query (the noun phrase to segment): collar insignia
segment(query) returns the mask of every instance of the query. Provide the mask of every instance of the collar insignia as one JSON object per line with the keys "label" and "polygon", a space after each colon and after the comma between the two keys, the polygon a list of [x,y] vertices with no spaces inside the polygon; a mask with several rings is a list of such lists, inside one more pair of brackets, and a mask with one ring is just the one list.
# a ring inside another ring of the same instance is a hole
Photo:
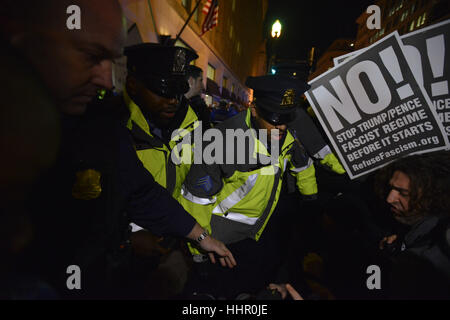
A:
{"label": "collar insignia", "polygon": [[174,59],[173,72],[176,73],[183,73],[185,72],[186,58],[186,53],[184,50],[180,49],[179,49],[175,51]]}
{"label": "collar insignia", "polygon": [[282,99],[280,106],[291,106],[294,104],[295,98],[295,92],[293,89],[289,89],[287,90],[286,90]]}

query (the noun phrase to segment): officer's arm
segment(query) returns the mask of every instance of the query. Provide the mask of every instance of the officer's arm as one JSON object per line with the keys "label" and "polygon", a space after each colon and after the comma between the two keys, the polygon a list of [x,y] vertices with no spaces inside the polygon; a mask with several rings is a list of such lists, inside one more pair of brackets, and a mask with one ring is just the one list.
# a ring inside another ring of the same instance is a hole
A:
{"label": "officer's arm", "polygon": [[315,200],[317,197],[318,188],[315,173],[315,168],[312,159],[308,156],[298,140],[294,144],[292,154],[290,172],[296,179],[297,187],[305,200]]}
{"label": "officer's arm", "polygon": [[170,235],[184,237],[190,233],[196,223],[195,219],[185,212],[181,205],[177,203],[165,189],[155,182],[151,174],[146,170],[138,159],[135,151],[129,139],[128,132],[125,132],[119,135],[121,141],[119,152],[119,181],[120,193],[125,199],[125,206],[124,210],[134,223],[158,235]]}
{"label": "officer's arm", "polygon": [[323,137],[320,130],[315,124],[312,118],[307,114],[305,110],[301,108],[296,108],[296,117],[294,121],[288,125],[294,136],[301,141],[308,154],[317,159],[323,159],[326,153],[324,148],[327,148],[327,143]]}
{"label": "officer's arm", "polygon": [[308,154],[316,160],[320,160],[320,164],[339,174],[343,174],[346,172],[323,137],[321,132],[317,126],[314,123],[311,117],[301,108],[297,108],[295,121],[289,125],[291,132],[302,144]]}
{"label": "officer's arm", "polygon": [[144,169],[141,174],[151,177],[146,183],[139,188],[137,194],[133,195],[127,209],[131,216],[132,221],[138,225],[147,229],[157,234],[164,235],[166,234],[185,237],[191,240],[199,241],[199,246],[208,253],[212,262],[215,263],[213,252],[219,256],[219,260],[222,266],[234,267],[236,262],[232,254],[223,243],[207,235],[203,240],[201,237],[205,230],[192,216],[188,214],[178,202],[164,189],[160,185],[153,181],[151,175]]}
{"label": "officer's arm", "polygon": [[[156,183],[151,175],[137,158],[134,150],[128,140],[128,136],[119,135],[120,139],[119,176],[120,195],[125,197],[126,204],[124,209],[128,214],[132,222],[158,235],[170,235],[184,237],[198,241],[204,230],[196,221],[193,217],[186,212],[183,208],[166,190]],[[212,262],[215,263],[214,257],[211,252],[214,252],[220,256],[220,261],[223,266],[233,267],[236,263],[233,256],[223,243],[209,236],[199,241],[199,245],[210,254]]]}

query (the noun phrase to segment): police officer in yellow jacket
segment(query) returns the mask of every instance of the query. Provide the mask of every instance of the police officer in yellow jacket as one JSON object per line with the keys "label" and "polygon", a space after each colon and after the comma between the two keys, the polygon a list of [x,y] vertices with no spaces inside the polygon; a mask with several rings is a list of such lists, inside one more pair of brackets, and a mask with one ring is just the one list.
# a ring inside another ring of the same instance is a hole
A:
{"label": "police officer in yellow jacket", "polygon": [[276,75],[274,76],[248,77],[246,85],[254,90],[255,103],[251,108],[220,124],[217,128],[224,137],[223,158],[206,159],[207,152],[203,152],[203,163],[192,165],[181,191],[183,196],[181,203],[188,212],[194,212],[200,224],[210,230],[212,235],[232,247],[241,260],[236,270],[231,273],[218,271],[214,268],[208,271],[208,279],[201,280],[194,278],[186,290],[193,292],[202,290],[232,299],[238,292],[256,290],[263,287],[273,274],[281,258],[279,247],[288,245],[279,241],[289,232],[283,232],[283,227],[289,220],[288,214],[296,209],[295,201],[286,198],[288,181],[293,181],[302,196],[308,198],[314,198],[317,193],[314,164],[301,142],[290,130],[290,124],[294,122],[298,99],[307,89],[307,84],[300,80],[286,76]]}
{"label": "police officer in yellow jacket", "polygon": [[187,161],[176,165],[171,158],[172,150],[182,136],[176,137],[171,134],[178,129],[183,129],[184,134],[188,133],[199,125],[198,118],[195,112],[189,105],[184,95],[189,89],[189,85],[185,79],[186,69],[191,61],[199,57],[189,49],[152,43],[143,43],[126,48],[128,75],[124,96],[125,103],[129,112],[127,126],[131,133],[137,154],[144,166],[152,175],[159,184],[165,188],[176,198],[180,195],[181,186],[190,166]]}

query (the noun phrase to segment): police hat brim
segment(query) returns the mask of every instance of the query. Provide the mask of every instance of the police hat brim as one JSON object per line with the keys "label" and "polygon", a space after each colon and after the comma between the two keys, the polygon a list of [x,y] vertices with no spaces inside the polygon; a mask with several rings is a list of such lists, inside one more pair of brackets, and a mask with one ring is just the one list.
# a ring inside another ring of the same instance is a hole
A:
{"label": "police hat brim", "polygon": [[296,114],[295,109],[291,107],[292,111],[290,112],[281,113],[277,112],[273,112],[257,106],[256,108],[259,115],[266,121],[273,125],[282,125],[287,124],[295,120]]}
{"label": "police hat brim", "polygon": [[174,98],[178,96],[186,93],[189,89],[189,85],[184,76],[174,76],[162,77],[147,75],[145,76],[139,76],[137,77],[144,85],[147,89],[158,95],[162,97],[169,98]]}

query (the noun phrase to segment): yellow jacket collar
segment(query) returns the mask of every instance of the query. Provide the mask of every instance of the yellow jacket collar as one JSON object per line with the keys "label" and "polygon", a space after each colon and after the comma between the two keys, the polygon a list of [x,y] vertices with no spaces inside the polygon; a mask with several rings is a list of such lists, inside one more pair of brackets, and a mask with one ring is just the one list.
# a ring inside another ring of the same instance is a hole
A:
{"label": "yellow jacket collar", "polygon": [[130,116],[127,122],[127,128],[131,130],[133,126],[133,122],[137,125],[149,135],[152,136],[150,130],[150,128],[147,121],[139,107],[131,98],[128,94],[126,89],[124,89],[123,94],[124,100],[126,105],[130,112]]}

